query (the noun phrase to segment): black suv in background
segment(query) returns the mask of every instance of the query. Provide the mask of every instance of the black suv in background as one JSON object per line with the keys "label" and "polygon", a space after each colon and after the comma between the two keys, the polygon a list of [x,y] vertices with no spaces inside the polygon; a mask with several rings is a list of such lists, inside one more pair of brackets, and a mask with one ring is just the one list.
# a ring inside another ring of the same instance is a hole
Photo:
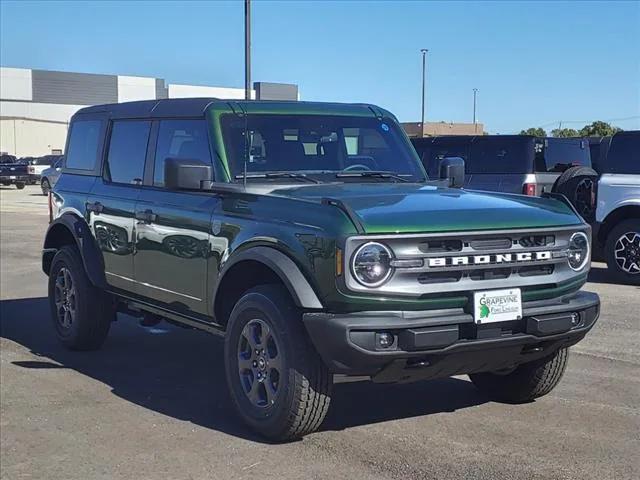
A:
{"label": "black suv in background", "polygon": [[525,135],[480,135],[476,136],[441,136],[410,139],[430,177],[437,178],[442,160],[448,157],[461,157],[465,162],[465,187],[471,189],[539,196],[546,192],[558,192],[566,195],[583,217],[590,222],[593,218],[595,209],[594,198],[594,189],[596,173],[591,169],[591,159],[588,140],[578,138],[542,138]]}

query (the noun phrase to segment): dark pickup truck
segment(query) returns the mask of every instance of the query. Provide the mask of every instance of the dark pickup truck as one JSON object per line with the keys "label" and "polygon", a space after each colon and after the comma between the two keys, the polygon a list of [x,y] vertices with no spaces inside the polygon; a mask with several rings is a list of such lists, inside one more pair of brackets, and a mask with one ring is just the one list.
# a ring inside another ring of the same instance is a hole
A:
{"label": "dark pickup truck", "polygon": [[13,184],[15,184],[18,189],[23,189],[28,181],[29,179],[28,168],[27,164],[17,163],[16,158],[10,155],[2,155],[0,158],[0,184],[6,186]]}

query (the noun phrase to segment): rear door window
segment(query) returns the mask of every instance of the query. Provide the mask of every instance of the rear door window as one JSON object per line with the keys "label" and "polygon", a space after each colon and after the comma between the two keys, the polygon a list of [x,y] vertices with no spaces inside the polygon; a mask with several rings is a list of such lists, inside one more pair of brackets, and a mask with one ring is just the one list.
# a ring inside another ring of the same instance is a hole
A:
{"label": "rear door window", "polygon": [[179,158],[199,161],[208,165],[212,165],[211,157],[207,132],[207,125],[204,120],[194,119],[186,119],[182,120],[160,120],[154,165],[154,186],[164,187],[164,166],[167,158]]}
{"label": "rear door window", "polygon": [[124,120],[113,122],[110,138],[108,154],[104,170],[104,178],[109,182],[125,184],[141,184],[143,176],[151,123],[150,121],[141,121]]}
{"label": "rear door window", "polygon": [[617,134],[613,136],[611,142],[606,160],[602,164],[603,173],[632,174],[640,174],[640,132]]}
{"label": "rear door window", "polygon": [[98,158],[98,149],[100,142],[100,136],[102,132],[102,126],[103,122],[100,120],[77,120],[72,123],[66,157],[66,167],[70,169],[86,170],[90,171],[95,169]]}
{"label": "rear door window", "polygon": [[533,167],[533,148],[532,141],[526,137],[519,138],[494,136],[495,137],[475,137],[472,143],[465,173],[472,174],[511,174],[530,173]]}

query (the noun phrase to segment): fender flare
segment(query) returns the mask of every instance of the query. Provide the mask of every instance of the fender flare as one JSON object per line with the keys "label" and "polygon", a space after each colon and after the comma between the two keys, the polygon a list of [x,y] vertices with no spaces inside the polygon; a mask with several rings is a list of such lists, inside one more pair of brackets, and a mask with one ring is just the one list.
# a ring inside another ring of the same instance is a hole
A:
{"label": "fender flare", "polygon": [[313,288],[292,259],[280,251],[273,248],[261,246],[256,246],[242,251],[232,256],[225,264],[220,273],[215,292],[213,296],[213,304],[216,304],[219,287],[223,282],[226,274],[234,265],[246,260],[256,261],[263,264],[272,270],[281,280],[291,295],[293,300],[296,305],[302,308],[313,309],[322,309],[323,307]]}
{"label": "fender flare", "polygon": [[52,231],[56,231],[60,228],[66,228],[74,239],[81,256],[85,270],[89,279],[93,285],[99,288],[107,288],[106,278],[104,272],[104,263],[102,255],[85,220],[72,213],[65,213],[53,221],[49,226],[45,235],[42,264],[44,273],[48,275],[53,258],[58,249],[58,247],[53,240],[53,236]]}

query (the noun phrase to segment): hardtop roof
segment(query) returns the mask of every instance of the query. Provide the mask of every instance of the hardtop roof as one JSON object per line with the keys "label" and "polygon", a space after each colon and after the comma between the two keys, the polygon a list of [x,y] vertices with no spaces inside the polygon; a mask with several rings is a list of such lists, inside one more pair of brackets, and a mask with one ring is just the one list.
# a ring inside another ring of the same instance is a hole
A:
{"label": "hardtop roof", "polygon": [[182,117],[196,117],[203,116],[208,109],[240,113],[309,114],[323,114],[369,116],[388,116],[395,118],[391,113],[375,105],[365,104],[268,100],[248,100],[205,98],[176,98],[173,99],[148,100],[98,105],[86,107],[78,111],[76,115],[104,113],[113,118]]}

